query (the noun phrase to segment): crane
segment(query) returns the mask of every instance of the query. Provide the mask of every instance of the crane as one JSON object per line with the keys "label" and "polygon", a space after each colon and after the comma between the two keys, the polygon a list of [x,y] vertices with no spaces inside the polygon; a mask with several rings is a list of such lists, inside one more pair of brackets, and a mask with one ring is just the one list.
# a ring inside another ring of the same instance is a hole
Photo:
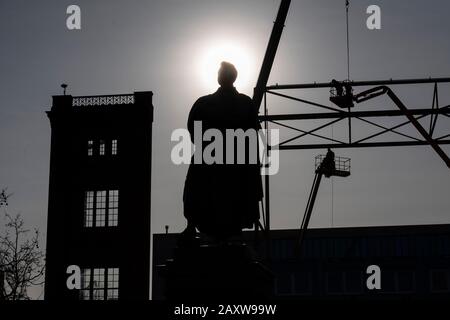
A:
{"label": "crane", "polygon": [[303,241],[311,216],[321,181],[322,177],[330,178],[331,176],[346,177],[350,176],[350,159],[343,157],[335,157],[334,152],[330,148],[325,156],[320,155],[315,158],[316,166],[315,175],[305,211],[301,224],[297,246],[297,253],[299,253],[302,245]]}
{"label": "crane", "polygon": [[[347,30],[347,61],[348,75],[347,80],[343,82],[339,82],[334,79],[331,83],[331,96],[329,100],[341,108],[348,110],[349,122],[349,137],[351,144],[351,108],[354,107],[354,102],[359,103],[374,98],[383,94],[387,94],[400,110],[408,119],[419,132],[426,141],[444,161],[450,169],[450,159],[438,144],[416,119],[413,114],[401,101],[389,87],[385,86],[380,86],[354,95],[349,73],[349,46],[348,23],[348,12],[349,2],[346,0]],[[265,93],[268,80],[290,6],[291,0],[281,0],[280,6],[277,15],[269,40],[254,92],[253,99],[255,107],[259,110]],[[310,219],[321,180],[323,175],[326,177],[335,176],[344,177],[350,175],[350,159],[347,158],[337,157],[334,162],[334,168],[329,166],[332,161],[326,160],[327,156],[316,158],[319,163],[316,167],[316,173],[301,226],[298,244],[300,246]],[[269,184],[269,176],[265,175],[265,185],[264,198],[265,218],[263,210],[263,216],[268,246],[270,237],[270,198],[268,186]],[[265,107],[263,116],[267,127],[267,108]],[[266,157],[269,156],[270,148],[266,135],[267,152]],[[259,225],[255,223],[255,229],[258,229]],[[329,150],[329,160],[332,155]],[[335,167],[342,164],[341,168]],[[411,81],[407,83],[412,83],[415,81]],[[290,88],[295,86],[286,86]]]}
{"label": "crane", "polygon": [[[254,89],[253,102],[259,113],[260,106],[263,99],[269,77],[281,37],[289,9],[291,0],[281,0],[280,6],[272,30],[260,70],[256,85]],[[270,249],[270,223],[269,200],[268,190],[265,190],[264,195],[265,204],[261,207],[265,209],[265,218],[263,213],[264,225],[265,237],[266,235],[267,253]],[[258,230],[261,225],[260,221],[255,223],[255,230],[257,235]],[[262,136],[261,138],[265,139],[267,147],[269,144],[267,134],[266,137]],[[266,157],[268,157],[270,152],[268,147]],[[266,174],[265,178],[267,183],[268,176]],[[257,131],[261,134],[261,130]]]}

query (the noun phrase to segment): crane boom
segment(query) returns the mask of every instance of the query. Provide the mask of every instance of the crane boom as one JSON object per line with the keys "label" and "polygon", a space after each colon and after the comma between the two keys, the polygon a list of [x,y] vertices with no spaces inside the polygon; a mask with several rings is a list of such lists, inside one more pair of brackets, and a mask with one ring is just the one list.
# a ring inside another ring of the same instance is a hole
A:
{"label": "crane boom", "polygon": [[276,53],[283,30],[285,23],[288,11],[290,6],[291,0],[281,0],[281,2],[275,22],[269,40],[259,75],[256,86],[254,89],[253,101],[255,106],[259,110],[271,70]]}

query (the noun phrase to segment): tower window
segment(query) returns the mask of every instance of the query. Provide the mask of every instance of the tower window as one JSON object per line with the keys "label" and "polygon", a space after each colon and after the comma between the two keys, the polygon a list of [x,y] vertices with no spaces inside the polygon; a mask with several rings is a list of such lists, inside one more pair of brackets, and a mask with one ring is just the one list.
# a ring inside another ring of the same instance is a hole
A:
{"label": "tower window", "polygon": [[119,268],[108,268],[107,275],[108,275],[107,288],[107,300],[116,300],[118,299],[119,283]]}
{"label": "tower window", "polygon": [[91,227],[93,226],[93,222],[94,202],[94,192],[92,191],[87,191],[85,194],[85,208],[84,212],[85,214],[85,218],[84,225],[87,227]]}
{"label": "tower window", "polygon": [[106,191],[97,191],[96,194],[96,213],[95,226],[97,227],[101,227],[105,226],[106,218]]}
{"label": "tower window", "polygon": [[118,224],[118,190],[109,190],[108,205],[108,226],[117,226]]}
{"label": "tower window", "polygon": [[85,194],[84,221],[84,227],[103,227],[107,226],[110,227],[114,227],[118,225],[119,192],[118,190],[102,190],[98,191],[86,191]]}
{"label": "tower window", "polygon": [[[103,156],[108,155],[117,155],[118,151],[118,140],[116,139],[108,140],[102,139],[97,141],[95,140],[88,140],[87,143],[87,155],[90,157],[97,155]],[[107,147],[108,144],[108,149]]]}
{"label": "tower window", "polygon": [[93,140],[88,140],[88,156],[93,156],[94,142]]}
{"label": "tower window", "polygon": [[93,283],[92,281],[93,287],[93,291],[92,300],[104,300],[105,280],[105,269],[95,268],[97,269],[93,269]]}
{"label": "tower window", "polygon": [[101,155],[105,155],[105,142],[104,140],[100,140],[99,147],[99,154]]}
{"label": "tower window", "polygon": [[89,269],[84,269],[82,270],[81,279],[81,285],[80,296],[80,300],[90,300],[90,292],[91,284],[90,286],[91,280],[91,270]]}
{"label": "tower window", "polygon": [[111,154],[113,155],[117,155],[117,139],[113,139],[112,141],[111,150]]}
{"label": "tower window", "polygon": [[119,297],[119,268],[86,268],[82,270],[82,274],[80,296],[80,300],[117,300]]}

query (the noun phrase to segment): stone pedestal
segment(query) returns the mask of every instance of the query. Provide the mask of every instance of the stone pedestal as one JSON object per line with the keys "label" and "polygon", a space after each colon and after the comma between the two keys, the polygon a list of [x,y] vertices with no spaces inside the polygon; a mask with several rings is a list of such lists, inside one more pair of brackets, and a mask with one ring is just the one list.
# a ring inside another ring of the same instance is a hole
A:
{"label": "stone pedestal", "polygon": [[168,260],[166,265],[157,266],[165,279],[167,300],[176,301],[210,301],[253,300],[257,301],[269,299],[273,296],[273,275],[256,257],[251,248],[244,244],[225,244],[221,245],[206,245],[189,248],[175,248],[174,253],[174,260]]}

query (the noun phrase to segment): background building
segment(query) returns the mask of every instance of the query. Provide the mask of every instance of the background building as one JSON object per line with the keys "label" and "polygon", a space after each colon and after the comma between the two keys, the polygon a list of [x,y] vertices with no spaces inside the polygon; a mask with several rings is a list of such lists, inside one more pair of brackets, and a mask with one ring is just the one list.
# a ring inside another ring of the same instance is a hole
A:
{"label": "background building", "polygon": [[[51,142],[49,199],[48,211],[45,298],[50,300],[59,299],[149,299],[151,168],[152,126],[153,118],[152,92],[135,92],[134,94],[90,97],[54,96],[52,110],[47,112],[52,127]],[[82,271],[81,290],[68,290],[66,283],[67,277],[66,270],[69,265],[78,265]]]}
{"label": "background building", "polygon": [[[290,299],[315,298],[339,299],[346,298],[394,299],[413,297],[448,298],[450,294],[450,224],[442,225],[337,228],[323,229],[311,229],[307,231],[300,256],[296,254],[295,247],[299,232],[298,230],[275,230],[271,232],[270,253],[270,260],[266,263],[275,274],[275,298]],[[164,283],[156,267],[172,257],[172,251],[176,243],[176,234],[155,234],[153,238],[153,299],[164,299]],[[368,290],[366,284],[368,276],[366,268],[371,265],[378,265],[381,270],[381,290]],[[253,239],[253,232],[249,232],[245,235],[249,240]],[[260,246],[263,253],[263,241]]]}

